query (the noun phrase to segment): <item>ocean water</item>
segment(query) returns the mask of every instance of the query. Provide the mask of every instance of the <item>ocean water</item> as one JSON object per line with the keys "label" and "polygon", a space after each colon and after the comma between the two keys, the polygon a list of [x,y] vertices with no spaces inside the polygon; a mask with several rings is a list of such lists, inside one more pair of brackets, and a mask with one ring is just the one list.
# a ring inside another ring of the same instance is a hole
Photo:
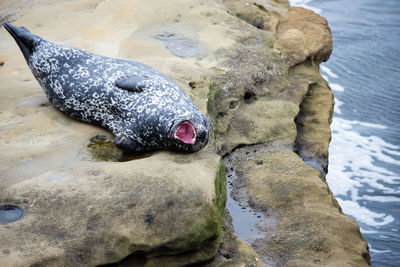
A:
{"label": "ocean water", "polygon": [[332,139],[330,147],[329,170],[327,177],[328,184],[338,200],[344,212],[358,222],[370,248],[372,266],[400,266],[400,66],[400,0],[394,0],[346,0],[291,0],[291,5],[309,8],[327,18],[333,35],[334,47],[333,53],[329,61],[321,65],[320,71],[329,83],[335,95],[335,108],[332,126]]}

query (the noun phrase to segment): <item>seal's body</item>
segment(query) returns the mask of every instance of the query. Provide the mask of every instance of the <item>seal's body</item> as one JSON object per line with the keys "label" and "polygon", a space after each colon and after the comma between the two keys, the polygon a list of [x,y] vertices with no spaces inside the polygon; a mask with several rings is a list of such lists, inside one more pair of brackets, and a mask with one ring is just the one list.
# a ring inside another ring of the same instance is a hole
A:
{"label": "seal's body", "polygon": [[201,149],[208,143],[210,122],[196,107],[191,100],[174,82],[164,75],[150,67],[137,62],[117,59],[96,55],[79,49],[55,44],[31,33],[23,27],[17,27],[5,22],[4,26],[14,38],[21,49],[32,72],[45,92],[50,102],[57,108],[69,116],[77,120],[99,125],[111,131],[115,136],[115,144],[122,149],[134,152],[141,152],[162,149],[193,152]]}

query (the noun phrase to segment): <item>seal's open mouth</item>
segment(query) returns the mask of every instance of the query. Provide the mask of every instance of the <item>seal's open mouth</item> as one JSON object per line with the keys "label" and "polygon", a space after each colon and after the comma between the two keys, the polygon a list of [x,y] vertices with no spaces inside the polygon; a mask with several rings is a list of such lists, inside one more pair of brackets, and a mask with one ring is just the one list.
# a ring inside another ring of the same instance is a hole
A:
{"label": "seal's open mouth", "polygon": [[175,133],[175,137],[187,144],[194,144],[196,139],[196,133],[195,129],[191,124],[191,123],[187,121],[183,121],[179,126],[176,132]]}

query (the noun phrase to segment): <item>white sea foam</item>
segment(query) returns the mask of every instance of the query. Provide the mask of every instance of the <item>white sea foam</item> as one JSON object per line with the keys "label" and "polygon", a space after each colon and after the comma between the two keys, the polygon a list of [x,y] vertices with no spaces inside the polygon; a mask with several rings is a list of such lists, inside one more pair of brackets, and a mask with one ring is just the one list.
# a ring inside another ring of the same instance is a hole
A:
{"label": "white sea foam", "polygon": [[362,199],[370,201],[385,203],[390,202],[398,202],[400,201],[399,198],[392,196],[370,196],[366,195],[362,197],[364,198]]}
{"label": "white sea foam", "polygon": [[[371,128],[382,129],[387,129],[387,127],[382,125],[369,123],[356,121],[349,121],[354,125],[359,125]],[[396,146],[393,146],[387,143],[386,144],[386,145],[392,148],[396,148]]]}
{"label": "white sea foam", "polygon": [[400,161],[392,157],[400,154],[400,147],[388,143],[378,137],[373,135],[365,136],[357,132],[355,128],[385,129],[385,126],[355,121],[346,120],[342,118],[335,117],[331,125],[332,133],[332,141],[330,147],[330,155],[329,172],[327,176],[327,180],[330,187],[336,196],[345,213],[354,217],[357,221],[366,225],[374,227],[386,225],[394,221],[394,217],[390,214],[380,213],[369,210],[364,203],[371,202],[400,202],[400,198],[393,196],[373,196],[362,193],[360,193],[360,189],[366,185],[370,186],[368,193],[372,190],[378,191],[384,194],[400,194],[400,190],[389,185],[397,184],[400,177],[395,173],[383,167],[377,165],[377,161],[389,164],[399,165]]}
{"label": "white sea foam", "polygon": [[292,6],[296,6],[306,8],[311,10],[319,14],[322,10],[318,8],[313,7],[308,5],[312,0],[289,0],[290,5]]}
{"label": "white sea foam", "polygon": [[320,70],[325,73],[330,77],[334,78],[338,78],[338,76],[329,68],[324,65],[321,64],[320,66]]}
{"label": "white sea foam", "polygon": [[361,233],[366,234],[374,234],[379,232],[375,230],[366,230],[361,227],[360,228]]}
{"label": "white sea foam", "polygon": [[381,253],[389,253],[393,251],[389,250],[381,250],[373,249],[371,245],[369,243],[369,251],[372,252],[380,254]]}
{"label": "white sea foam", "polygon": [[360,205],[356,202],[352,200],[344,200],[337,198],[338,201],[343,210],[346,214],[351,215],[356,218],[358,222],[366,224],[366,225],[375,227],[380,226],[386,225],[394,221],[394,216],[383,213],[377,213],[372,211],[367,208]]}
{"label": "white sea foam", "polygon": [[340,85],[335,83],[331,83],[329,84],[332,90],[338,92],[343,92],[344,90],[344,88]]}
{"label": "white sea foam", "polygon": [[342,114],[340,107],[342,104],[343,106],[343,102],[339,100],[336,98],[333,100],[335,101],[334,112],[337,114]]}

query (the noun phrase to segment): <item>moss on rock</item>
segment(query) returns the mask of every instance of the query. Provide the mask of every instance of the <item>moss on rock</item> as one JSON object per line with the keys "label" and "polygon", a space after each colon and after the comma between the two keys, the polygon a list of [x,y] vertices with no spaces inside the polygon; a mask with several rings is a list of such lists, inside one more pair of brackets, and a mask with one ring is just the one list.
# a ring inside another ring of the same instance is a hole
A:
{"label": "moss on rock", "polygon": [[217,215],[219,216],[218,221],[221,225],[222,221],[222,215],[223,215],[225,211],[225,207],[227,199],[227,183],[226,179],[225,166],[221,158],[220,160],[215,181],[215,197],[216,195],[215,203],[215,207],[217,211]]}

